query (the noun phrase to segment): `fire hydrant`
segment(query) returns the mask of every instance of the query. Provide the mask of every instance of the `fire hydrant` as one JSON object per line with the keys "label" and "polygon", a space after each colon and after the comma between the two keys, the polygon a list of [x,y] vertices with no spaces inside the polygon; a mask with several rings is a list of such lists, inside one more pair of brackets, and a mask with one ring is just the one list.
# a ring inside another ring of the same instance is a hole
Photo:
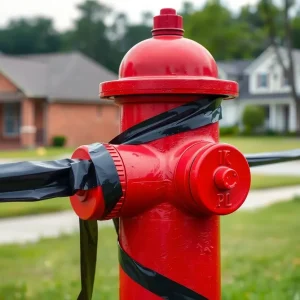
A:
{"label": "fire hydrant", "polygon": [[[79,217],[85,220],[92,219],[103,220],[120,218],[119,240],[120,246],[132,259],[147,268],[195,292],[205,299],[220,300],[220,229],[219,216],[231,214],[241,206],[247,197],[250,187],[250,169],[245,157],[233,146],[219,143],[219,126],[217,121],[205,126],[171,135],[142,144],[131,145],[125,144],[118,145],[110,144],[104,145],[111,156],[117,170],[123,193],[117,204],[107,213],[100,186],[88,191],[80,191],[71,198],[72,206]],[[221,98],[227,100],[235,98],[238,94],[238,83],[231,81],[219,80],[216,62],[208,51],[198,43],[183,37],[183,21],[173,8],[165,8],[160,11],[160,15],[154,17],[153,37],[138,44],[125,55],[120,67],[118,80],[100,83],[100,97],[114,100],[121,108],[121,131],[124,131],[144,121],[191,102],[209,97]],[[162,299],[160,297],[131,278],[121,266],[120,271],[120,299],[125,300],[140,299],[147,300]],[[83,146],[74,151],[73,158],[90,159],[87,147]]]}

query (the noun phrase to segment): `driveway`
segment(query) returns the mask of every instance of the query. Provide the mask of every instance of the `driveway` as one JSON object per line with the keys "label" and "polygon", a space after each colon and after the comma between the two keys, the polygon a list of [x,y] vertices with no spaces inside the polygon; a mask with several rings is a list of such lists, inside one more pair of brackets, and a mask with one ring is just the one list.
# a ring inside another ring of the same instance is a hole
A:
{"label": "driveway", "polygon": [[[18,218],[4,219],[0,220],[0,244],[36,242],[43,237],[52,238],[57,237],[62,234],[69,234],[77,232],[79,228],[79,222],[77,217],[73,211],[66,211],[57,213],[33,216],[19,217]],[[279,188],[261,191],[251,191],[247,199],[241,208],[241,210],[248,210],[255,209],[269,205],[276,202],[283,201],[293,198],[296,195],[300,195],[300,187],[288,187],[284,188]],[[111,220],[98,223],[99,228],[105,226],[112,226],[113,224]]]}

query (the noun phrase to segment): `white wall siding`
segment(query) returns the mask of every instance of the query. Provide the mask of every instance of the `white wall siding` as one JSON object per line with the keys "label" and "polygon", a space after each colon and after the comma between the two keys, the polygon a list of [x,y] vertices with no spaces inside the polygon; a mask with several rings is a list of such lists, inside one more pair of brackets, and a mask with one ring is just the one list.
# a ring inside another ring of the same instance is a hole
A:
{"label": "white wall siding", "polygon": [[238,107],[237,102],[237,100],[224,100],[222,103],[222,113],[223,117],[220,121],[219,123],[221,127],[227,127],[236,125],[238,121],[237,114]]}
{"label": "white wall siding", "polygon": [[[286,93],[291,91],[291,87],[288,85],[283,85],[283,80],[284,76],[283,71],[274,53],[267,58],[256,68],[252,72],[249,77],[249,92],[252,94],[257,94],[280,93]],[[257,80],[259,74],[268,74],[268,87],[259,87]],[[300,72],[295,70],[296,77],[296,82],[300,82]],[[294,68],[297,69],[299,68]]]}

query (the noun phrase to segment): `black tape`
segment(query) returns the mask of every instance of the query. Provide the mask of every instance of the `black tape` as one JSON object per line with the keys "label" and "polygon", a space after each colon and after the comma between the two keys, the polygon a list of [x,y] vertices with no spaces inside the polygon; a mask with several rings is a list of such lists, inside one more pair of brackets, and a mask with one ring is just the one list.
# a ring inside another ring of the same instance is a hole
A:
{"label": "black tape", "polygon": [[102,144],[93,144],[88,146],[91,160],[78,160],[66,159],[54,161],[42,162],[25,162],[6,164],[0,165],[0,202],[9,202],[38,201],[53,198],[71,196],[75,194],[78,190],[87,190],[101,185],[105,201],[106,215],[111,211],[122,195],[122,189],[115,165],[109,153]]}
{"label": "black tape", "polygon": [[80,300],[88,300],[92,299],[96,267],[97,256],[98,236],[98,228],[97,221],[84,221],[79,218],[80,232],[80,256],[81,278],[81,291],[77,299]]}
{"label": "black tape", "polygon": [[192,290],[152,270],[143,266],[130,257],[122,248],[120,244],[118,245],[119,253],[119,261],[120,265],[125,273],[133,280],[142,286],[149,291],[165,300],[208,300],[208,298],[198,294]]}
{"label": "black tape", "polygon": [[134,126],[123,132],[112,140],[111,140],[110,144],[128,144],[133,145],[142,144],[169,136],[195,129],[217,122],[222,118],[222,111],[221,106],[222,98],[208,98],[194,101],[175,108],[151,118],[144,121]]}
{"label": "black tape", "polygon": [[36,201],[59,197],[72,196],[78,189],[85,190],[98,186],[93,166],[90,161],[83,161],[68,159],[63,159],[63,160],[40,162],[25,162],[6,164],[0,165],[0,201],[5,202]]}
{"label": "black tape", "polygon": [[250,154],[245,156],[251,168],[252,167],[266,165],[270,164],[279,163],[298,160],[300,159],[300,149],[294,149],[296,150],[283,151],[279,152]]}

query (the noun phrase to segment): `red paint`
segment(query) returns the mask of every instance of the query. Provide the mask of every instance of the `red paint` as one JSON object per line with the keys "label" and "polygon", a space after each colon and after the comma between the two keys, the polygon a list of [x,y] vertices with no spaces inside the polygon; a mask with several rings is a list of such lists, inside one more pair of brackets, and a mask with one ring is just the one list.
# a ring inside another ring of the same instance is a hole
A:
{"label": "red paint", "polygon": [[[111,216],[120,217],[120,242],[124,250],[139,263],[157,272],[186,286],[211,300],[220,300],[220,238],[219,215],[229,214],[237,210],[246,199],[250,186],[250,171],[246,159],[237,149],[229,145],[219,144],[218,122],[205,127],[154,141],[143,145],[131,145],[107,146],[113,157],[117,156],[124,195]],[[114,97],[115,102],[121,107],[121,132],[145,120],[183,104],[210,95],[222,95],[226,98],[234,98],[238,92],[237,82],[218,80],[216,63],[208,51],[198,44],[170,32],[170,35],[159,35],[140,43],[127,53],[121,64],[119,80],[100,84],[100,93],[101,97]],[[140,299],[147,300],[160,299],[131,280],[124,272],[120,269],[120,300]],[[171,9],[161,11],[163,17],[172,15],[172,20],[165,23],[158,19],[153,27],[168,30],[173,26],[180,29],[178,19]],[[73,201],[83,204],[74,196]],[[97,210],[103,212],[102,205]],[[85,201],[95,201],[90,198]]]}

